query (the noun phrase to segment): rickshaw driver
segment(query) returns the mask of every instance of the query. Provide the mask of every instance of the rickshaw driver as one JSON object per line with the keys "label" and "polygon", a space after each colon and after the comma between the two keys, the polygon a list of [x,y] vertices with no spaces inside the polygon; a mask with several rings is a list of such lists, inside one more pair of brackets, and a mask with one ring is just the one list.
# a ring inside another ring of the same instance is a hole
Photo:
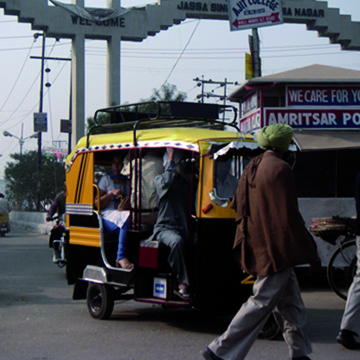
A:
{"label": "rickshaw driver", "polygon": [[189,300],[191,296],[189,287],[190,283],[187,265],[187,240],[189,236],[189,215],[191,191],[189,176],[182,171],[180,163],[184,156],[184,152],[180,150],[175,150],[172,148],[167,148],[164,157],[164,173],[156,177],[154,182],[158,198],[158,203],[159,211],[153,234],[148,240],[155,240],[166,245],[171,249],[168,261],[174,272],[177,275],[179,290],[174,292],[184,300]]}
{"label": "rickshaw driver", "polygon": [[[103,224],[106,231],[110,233],[118,233],[118,249],[116,259],[116,267],[118,267],[130,270],[134,268],[134,266],[126,256],[126,246],[127,234],[129,226],[129,211],[118,211],[119,200],[117,199],[121,196],[128,196],[129,188],[129,179],[120,173],[124,166],[123,159],[120,155],[115,155],[112,162],[112,173],[103,176],[98,183],[100,199],[100,204],[101,214],[103,218]],[[97,204],[98,199],[95,197],[94,203]]]}

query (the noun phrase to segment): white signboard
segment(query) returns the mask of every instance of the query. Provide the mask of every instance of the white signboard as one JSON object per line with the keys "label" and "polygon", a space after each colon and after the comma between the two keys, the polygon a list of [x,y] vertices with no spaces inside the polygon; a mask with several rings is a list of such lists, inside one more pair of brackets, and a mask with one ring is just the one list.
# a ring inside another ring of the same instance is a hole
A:
{"label": "white signboard", "polygon": [[265,26],[275,25],[283,23],[282,4],[282,0],[228,0],[230,30],[233,31]]}

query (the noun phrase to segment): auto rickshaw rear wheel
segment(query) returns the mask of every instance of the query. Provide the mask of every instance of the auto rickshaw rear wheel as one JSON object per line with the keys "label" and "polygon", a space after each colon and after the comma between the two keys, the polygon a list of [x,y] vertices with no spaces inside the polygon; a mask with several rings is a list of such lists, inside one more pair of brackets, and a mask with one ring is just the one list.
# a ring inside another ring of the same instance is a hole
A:
{"label": "auto rickshaw rear wheel", "polygon": [[114,291],[112,287],[104,284],[93,283],[89,283],[87,291],[87,302],[88,310],[90,314],[93,318],[103,320],[107,319],[111,316],[114,306]]}

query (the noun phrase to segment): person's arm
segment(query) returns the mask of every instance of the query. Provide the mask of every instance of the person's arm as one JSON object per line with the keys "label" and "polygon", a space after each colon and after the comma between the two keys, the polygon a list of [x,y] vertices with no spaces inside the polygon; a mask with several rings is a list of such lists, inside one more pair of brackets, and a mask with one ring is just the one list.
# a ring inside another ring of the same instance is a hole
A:
{"label": "person's arm", "polygon": [[171,185],[175,176],[176,171],[176,167],[175,163],[173,159],[174,151],[175,150],[171,148],[167,148],[168,157],[167,161],[165,165],[164,172],[163,174],[156,177],[154,181],[156,187],[158,192],[160,189],[164,190],[168,189]]}
{"label": "person's arm", "polygon": [[47,221],[51,221],[53,216],[56,212],[58,207],[58,199],[56,196],[52,203],[47,213],[46,220]]}
{"label": "person's arm", "polygon": [[[124,195],[120,189],[107,189],[110,187],[106,186],[104,178],[103,178],[98,182],[100,201],[100,209],[102,209],[107,206],[108,203],[114,198],[116,198],[120,196],[120,195]],[[98,202],[98,198],[99,197],[95,196],[94,203],[95,207],[97,206]]]}
{"label": "person's arm", "polygon": [[[117,189],[114,189],[107,191],[99,189],[100,197],[100,208],[102,209],[107,206],[107,205],[112,199],[117,197],[121,195],[121,190]],[[94,200],[95,206],[97,206],[98,201],[98,197],[96,196]]]}

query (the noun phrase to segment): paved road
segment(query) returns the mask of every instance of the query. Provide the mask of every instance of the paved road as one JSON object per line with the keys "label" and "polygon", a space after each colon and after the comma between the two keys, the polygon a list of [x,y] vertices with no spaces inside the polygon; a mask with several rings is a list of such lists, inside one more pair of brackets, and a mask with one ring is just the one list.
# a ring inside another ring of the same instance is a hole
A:
{"label": "paved road", "polygon": [[[72,287],[66,285],[64,271],[51,263],[51,251],[47,244],[47,237],[31,233],[15,228],[7,237],[0,239],[0,360],[111,360],[173,360],[202,359],[199,354],[200,350],[216,336],[224,331],[230,319],[213,317],[187,310],[165,310],[159,307],[129,301],[116,305],[111,319],[107,321],[94,320],[88,314],[85,301],[76,302],[71,299]],[[334,342],[344,305],[344,301],[336,297],[326,286],[316,287],[307,285],[303,282],[303,296],[308,308],[309,322],[309,334],[313,342],[314,352],[312,360],[359,360],[360,352],[352,352],[344,349]],[[246,360],[288,360],[286,345],[282,340],[274,341],[257,340]]]}

